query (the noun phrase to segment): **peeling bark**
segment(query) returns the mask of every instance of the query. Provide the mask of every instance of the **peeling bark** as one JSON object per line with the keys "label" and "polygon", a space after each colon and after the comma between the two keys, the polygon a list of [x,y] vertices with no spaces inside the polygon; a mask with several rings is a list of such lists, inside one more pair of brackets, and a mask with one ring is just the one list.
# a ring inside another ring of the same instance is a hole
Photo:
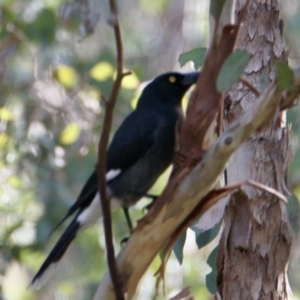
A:
{"label": "peeling bark", "polygon": [[[292,238],[287,219],[285,204],[270,194],[247,186],[244,190],[233,193],[225,218],[224,238],[220,247],[219,260],[222,264],[219,268],[218,281],[220,293],[223,299],[250,299],[289,299],[289,286],[287,278],[287,267],[291,248]],[[287,160],[290,156],[288,130],[281,127],[281,113],[277,113],[270,125],[261,132],[256,134],[239,148],[229,163],[227,171],[228,184],[247,179],[251,179],[282,192],[286,191],[285,182],[285,172],[287,164]],[[269,80],[275,80],[275,59],[284,59],[284,41],[280,31],[279,8],[278,0],[253,0],[250,4],[239,35],[236,47],[244,49],[251,53],[252,57],[245,71],[245,78],[260,91],[260,73],[267,71]],[[224,119],[227,127],[242,113],[255,103],[256,97],[243,84],[239,84],[226,96]],[[236,10],[237,16],[244,4],[244,0],[238,0]]]}

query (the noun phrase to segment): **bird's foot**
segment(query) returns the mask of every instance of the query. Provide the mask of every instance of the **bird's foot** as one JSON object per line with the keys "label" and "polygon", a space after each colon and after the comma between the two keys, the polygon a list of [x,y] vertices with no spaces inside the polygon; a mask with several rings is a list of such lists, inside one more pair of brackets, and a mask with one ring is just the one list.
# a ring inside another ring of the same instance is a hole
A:
{"label": "bird's foot", "polygon": [[128,237],[124,237],[121,241],[121,243],[120,241],[121,246],[125,246],[125,245],[129,239],[130,237],[129,235]]}
{"label": "bird's foot", "polygon": [[150,198],[152,201],[141,209],[143,210],[141,211],[145,212],[149,210],[154,203],[155,201],[159,196],[155,195],[147,194],[143,197]]}

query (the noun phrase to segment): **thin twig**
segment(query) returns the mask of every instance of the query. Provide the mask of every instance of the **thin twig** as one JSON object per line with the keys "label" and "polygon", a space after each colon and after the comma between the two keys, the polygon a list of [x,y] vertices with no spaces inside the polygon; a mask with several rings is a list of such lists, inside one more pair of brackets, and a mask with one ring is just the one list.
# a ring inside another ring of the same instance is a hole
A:
{"label": "thin twig", "polygon": [[100,204],[102,208],[106,247],[108,264],[110,275],[113,284],[115,295],[117,300],[123,300],[124,298],[122,283],[117,269],[113,244],[112,237],[111,212],[110,211],[110,200],[107,196],[106,189],[106,152],[112,123],[113,111],[124,74],[123,73],[123,48],[120,28],[118,20],[117,8],[115,0],[109,0],[111,16],[111,20],[110,24],[113,28],[116,43],[117,59],[116,57],[117,67],[117,75],[109,98],[106,102],[106,107],[103,124],[103,128],[99,144],[97,169],[99,190],[100,194]]}

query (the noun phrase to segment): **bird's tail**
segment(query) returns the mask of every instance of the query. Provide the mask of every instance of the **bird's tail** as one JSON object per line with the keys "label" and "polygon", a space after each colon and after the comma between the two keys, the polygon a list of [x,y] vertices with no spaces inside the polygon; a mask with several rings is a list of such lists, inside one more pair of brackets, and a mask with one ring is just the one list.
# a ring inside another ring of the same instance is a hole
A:
{"label": "bird's tail", "polygon": [[[58,241],[55,245],[46,259],[32,280],[29,286],[34,289],[38,289],[45,284],[61,259],[69,246],[79,232],[80,231],[84,230],[99,220],[102,216],[102,211],[100,205],[99,195],[97,194],[92,201],[87,207],[81,209],[77,214],[73,220],[68,226]],[[121,204],[120,200],[115,199],[111,199],[110,203],[111,205],[111,210],[113,211],[119,208]]]}
{"label": "bird's tail", "polygon": [[39,289],[49,278],[56,267],[58,263],[66,251],[70,244],[76,236],[80,228],[80,221],[79,223],[76,217],[69,225],[53,248],[48,256],[30,283],[30,287],[34,289]]}

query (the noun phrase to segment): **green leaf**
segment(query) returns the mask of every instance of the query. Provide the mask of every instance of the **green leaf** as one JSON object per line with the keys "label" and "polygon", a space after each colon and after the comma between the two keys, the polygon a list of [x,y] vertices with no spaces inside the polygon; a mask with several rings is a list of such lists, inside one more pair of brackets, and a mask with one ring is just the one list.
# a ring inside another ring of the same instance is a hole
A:
{"label": "green leaf", "polygon": [[280,89],[283,90],[292,91],[294,88],[294,76],[293,72],[286,63],[280,62],[282,61],[277,61],[276,64],[276,68],[277,82]]}
{"label": "green leaf", "polygon": [[205,246],[213,240],[217,235],[219,231],[221,226],[221,222],[217,224],[212,228],[208,230],[196,235],[196,243],[199,249]]}
{"label": "green leaf", "polygon": [[223,7],[226,1],[227,0],[212,0],[210,3],[210,15],[213,16],[214,20],[219,20],[220,17],[222,12]]}
{"label": "green leaf", "polygon": [[287,208],[288,219],[292,229],[295,234],[297,234],[299,233],[300,223],[300,217],[299,219],[300,213],[299,196],[300,189],[298,186],[295,190],[296,197],[295,195],[293,195],[291,196],[288,201]]}
{"label": "green leaf", "polygon": [[212,268],[212,271],[208,274],[206,276],[206,286],[210,293],[215,294],[217,291],[217,283],[216,285],[217,273],[216,260],[218,252],[218,245],[210,254],[207,260],[207,264]]}
{"label": "green leaf", "polygon": [[187,62],[192,61],[196,70],[200,68],[204,61],[207,49],[208,48],[195,48],[187,52],[180,54],[179,58],[179,62],[181,67],[185,65]]}
{"label": "green leaf", "polygon": [[217,79],[217,88],[219,92],[225,92],[229,90],[235,83],[237,83],[240,77],[243,73],[245,68],[247,65],[250,58],[250,54],[245,50],[237,49],[229,56],[223,64]]}
{"label": "green leaf", "polygon": [[180,264],[182,264],[183,258],[183,250],[186,239],[186,232],[180,236],[178,240],[174,243],[173,248],[173,250],[177,259]]}

